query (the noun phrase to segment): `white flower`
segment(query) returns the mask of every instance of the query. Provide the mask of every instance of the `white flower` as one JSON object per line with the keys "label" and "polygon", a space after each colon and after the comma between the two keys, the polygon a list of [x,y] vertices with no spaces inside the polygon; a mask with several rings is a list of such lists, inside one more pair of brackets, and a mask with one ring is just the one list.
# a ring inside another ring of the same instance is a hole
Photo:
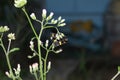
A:
{"label": "white flower", "polygon": [[59,24],[59,26],[65,26],[67,24],[65,23],[61,23],[63,24]]}
{"label": "white flower", "polygon": [[53,20],[52,18],[51,23],[54,23],[54,19]]}
{"label": "white flower", "polygon": [[14,5],[16,8],[20,8],[27,4],[27,0],[14,0]]}
{"label": "white flower", "polygon": [[8,26],[4,26],[4,30],[6,31],[10,31],[9,30]]}
{"label": "white flower", "polygon": [[47,69],[50,70],[51,68],[51,61],[49,61],[48,64]]}
{"label": "white flower", "polygon": [[34,20],[36,20],[36,17],[34,13],[31,13],[30,17]]}
{"label": "white flower", "polygon": [[39,44],[42,45],[43,45],[43,43],[40,39],[39,41]]}
{"label": "white flower", "polygon": [[17,69],[13,68],[13,70],[14,70],[16,75],[20,75],[21,70],[20,65],[19,63],[17,66]]}
{"label": "white flower", "polygon": [[52,11],[49,16],[48,16],[46,20],[48,21],[48,20],[52,19],[52,18],[54,14]]}
{"label": "white flower", "polygon": [[32,41],[30,41],[30,46],[29,46],[32,51],[34,50],[34,42]]}
{"label": "white flower", "polygon": [[56,34],[56,39],[59,40],[60,40],[60,38],[59,34]]}
{"label": "white flower", "polygon": [[62,52],[62,49],[58,49],[60,50],[55,51],[55,53],[58,53]]}
{"label": "white flower", "polygon": [[33,64],[29,66],[30,73],[34,73],[34,72],[38,71],[38,67],[39,69],[38,64],[39,63],[33,63]]}
{"label": "white flower", "polygon": [[0,26],[0,32],[4,32],[9,31],[9,30],[8,26]]}
{"label": "white flower", "polygon": [[49,44],[49,40],[46,40],[45,47],[47,48]]}
{"label": "white flower", "polygon": [[66,20],[64,19],[63,19],[59,22],[62,23]]}
{"label": "white flower", "polygon": [[64,33],[60,33],[59,37],[62,38],[66,35],[62,34]]}
{"label": "white flower", "polygon": [[58,21],[59,20],[52,19],[51,22],[52,24],[56,24]]}
{"label": "white flower", "polygon": [[18,64],[17,67],[17,71],[20,72],[21,71],[20,64]]}
{"label": "white flower", "polygon": [[58,17],[59,22],[62,18],[61,15],[60,17]]}
{"label": "white flower", "polygon": [[9,33],[8,35],[8,39],[11,40],[15,40],[15,34],[13,33]]}
{"label": "white flower", "polygon": [[33,65],[32,63],[32,68],[34,72],[38,70],[38,63],[34,63]]}
{"label": "white flower", "polygon": [[46,18],[47,13],[46,9],[43,9],[42,12],[42,17],[45,18]]}
{"label": "white flower", "polygon": [[5,73],[10,79],[12,77],[10,73],[6,71]]}
{"label": "white flower", "polygon": [[32,66],[30,64],[29,69],[31,74],[33,71],[32,70]]}
{"label": "white flower", "polygon": [[53,24],[55,24],[59,21],[56,20],[55,19]]}

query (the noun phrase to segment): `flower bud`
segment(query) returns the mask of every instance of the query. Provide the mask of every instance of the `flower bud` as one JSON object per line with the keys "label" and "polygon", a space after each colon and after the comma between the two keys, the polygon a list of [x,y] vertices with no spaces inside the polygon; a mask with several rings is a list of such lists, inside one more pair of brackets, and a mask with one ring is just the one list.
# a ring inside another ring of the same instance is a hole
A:
{"label": "flower bud", "polygon": [[38,69],[38,63],[34,63],[33,65],[32,63],[32,68],[35,73]]}
{"label": "flower bud", "polygon": [[34,50],[34,42],[32,41],[30,41],[30,46],[29,46],[32,51]]}
{"label": "flower bud", "polygon": [[48,63],[47,70],[48,68],[48,72],[51,68],[51,61],[49,61]]}
{"label": "flower bud", "polygon": [[30,17],[34,20],[36,20],[36,17],[34,13],[31,13]]}
{"label": "flower bud", "polygon": [[61,23],[63,24],[59,24],[59,26],[65,26],[67,24],[65,23]]}
{"label": "flower bud", "polygon": [[33,57],[29,55],[27,57],[31,59]]}
{"label": "flower bud", "polygon": [[55,51],[55,53],[58,53],[62,52],[62,49],[58,49],[60,50]]}
{"label": "flower bud", "polygon": [[43,9],[42,12],[42,17],[45,18],[46,18],[47,13],[46,9]]}
{"label": "flower bud", "polygon": [[62,33],[60,33],[59,37],[62,38],[66,36]]}
{"label": "flower bud", "polygon": [[9,30],[8,26],[3,26],[5,27],[1,26],[0,27],[0,32],[4,32],[9,31]]}
{"label": "flower bud", "polygon": [[13,70],[14,70],[16,75],[20,75],[21,69],[20,68],[20,64],[18,64],[17,67],[17,69],[13,68]]}
{"label": "flower bud", "polygon": [[59,40],[60,40],[60,36],[57,34],[56,35],[56,39]]}
{"label": "flower bud", "polygon": [[49,40],[46,40],[45,47],[47,48],[49,44]]}
{"label": "flower bud", "polygon": [[54,24],[54,19],[53,20],[52,18],[51,23]]}
{"label": "flower bud", "polygon": [[54,14],[52,11],[49,16],[48,16],[46,20],[48,21],[48,20],[52,19],[52,18]]}
{"label": "flower bud", "polygon": [[20,8],[27,4],[27,0],[14,0],[14,5],[16,8]]}
{"label": "flower bud", "polygon": [[8,39],[11,40],[15,40],[15,34],[13,33],[9,33],[8,35]]}
{"label": "flower bud", "polygon": [[8,26],[4,26],[4,30],[6,31],[10,31],[9,30]]}
{"label": "flower bud", "polygon": [[43,43],[40,39],[39,41],[39,44],[42,45],[43,45]]}
{"label": "flower bud", "polygon": [[59,22],[62,23],[66,20],[64,19],[63,19]]}
{"label": "flower bud", "polygon": [[62,16],[58,17],[58,21],[59,21],[63,18],[61,17]]}
{"label": "flower bud", "polygon": [[30,64],[29,69],[31,74],[33,71],[32,70],[32,66]]}
{"label": "flower bud", "polygon": [[12,77],[10,73],[6,71],[5,73],[10,79]]}
{"label": "flower bud", "polygon": [[56,24],[58,21],[56,19],[53,24]]}
{"label": "flower bud", "polygon": [[17,67],[17,71],[20,72],[21,71],[20,64],[18,64]]}

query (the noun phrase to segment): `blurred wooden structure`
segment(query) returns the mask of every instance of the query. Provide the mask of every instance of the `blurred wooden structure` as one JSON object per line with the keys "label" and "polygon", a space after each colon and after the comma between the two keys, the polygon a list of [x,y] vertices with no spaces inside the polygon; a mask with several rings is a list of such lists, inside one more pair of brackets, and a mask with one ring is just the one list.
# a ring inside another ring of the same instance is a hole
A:
{"label": "blurred wooden structure", "polygon": [[118,56],[119,55],[120,57],[120,8],[119,10],[120,6],[120,0],[112,0],[111,4],[109,5],[107,13],[105,15],[105,23],[106,33],[105,31],[106,38],[105,36],[107,43],[108,41],[108,46],[110,49],[112,54],[116,56],[117,55]]}

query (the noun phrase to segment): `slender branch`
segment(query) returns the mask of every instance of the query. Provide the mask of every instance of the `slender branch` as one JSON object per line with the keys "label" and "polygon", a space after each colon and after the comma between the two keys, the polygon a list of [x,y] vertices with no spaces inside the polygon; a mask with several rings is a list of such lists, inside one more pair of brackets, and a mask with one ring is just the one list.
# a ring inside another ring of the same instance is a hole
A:
{"label": "slender branch", "polygon": [[22,9],[26,16],[31,27],[32,31],[33,31],[35,36],[36,36],[37,39],[38,37],[38,36],[36,32],[32,23],[29,16],[28,15],[28,14],[25,9],[25,7],[22,8]]}
{"label": "slender branch", "polygon": [[47,60],[49,53],[50,52],[53,45],[52,43],[51,45],[48,50],[47,48],[46,51],[46,55],[44,61],[44,80],[46,80],[46,76],[47,72],[46,67],[47,69],[46,64],[47,66]]}
{"label": "slender branch", "polygon": [[36,19],[35,21],[39,22],[41,25],[42,22],[40,20]]}
{"label": "slender branch", "polygon": [[37,38],[38,48],[39,60],[40,68],[40,72],[41,80],[43,80],[43,74],[42,63],[42,59],[41,52],[40,41],[42,33],[42,28],[40,31],[39,38]]}
{"label": "slender branch", "polygon": [[49,51],[50,50],[47,50],[46,55],[44,61],[44,80],[46,80],[46,71],[47,59]]}
{"label": "slender branch", "polygon": [[115,76],[112,76],[114,77],[110,80],[115,80],[116,77],[117,79],[117,77],[120,73],[120,72],[119,70]]}
{"label": "slender branch", "polygon": [[1,39],[1,47],[2,47],[6,57],[7,63],[9,69],[11,74],[12,74],[12,79],[15,80],[15,78],[12,70],[10,61],[9,57],[9,53],[11,42],[11,40],[9,40],[9,42],[7,50],[6,50],[4,45]]}
{"label": "slender branch", "polygon": [[39,80],[36,72],[34,74],[36,80]]}
{"label": "slender branch", "polygon": [[10,47],[11,43],[11,40],[9,40],[7,51],[6,56],[8,66],[11,74],[12,74],[13,80],[15,80],[15,78],[12,70],[10,61],[9,56]]}
{"label": "slender branch", "polygon": [[56,28],[53,26],[48,26],[44,27],[44,29],[51,28]]}
{"label": "slender branch", "polygon": [[33,31],[35,36],[36,36],[37,41],[38,45],[37,43],[38,47],[39,58],[40,70],[40,76],[41,80],[43,80],[43,76],[42,63],[41,52],[40,41],[39,41],[41,37],[42,33],[42,26],[40,31],[39,38],[38,36],[31,21],[30,18],[27,13],[24,6],[23,8],[22,8],[22,9],[26,16],[32,29],[32,31]]}
{"label": "slender branch", "polygon": [[7,56],[10,50],[11,40],[10,38],[8,45],[7,52]]}
{"label": "slender branch", "polygon": [[7,52],[3,44],[3,41],[1,39],[1,47],[2,47],[5,54],[7,53]]}

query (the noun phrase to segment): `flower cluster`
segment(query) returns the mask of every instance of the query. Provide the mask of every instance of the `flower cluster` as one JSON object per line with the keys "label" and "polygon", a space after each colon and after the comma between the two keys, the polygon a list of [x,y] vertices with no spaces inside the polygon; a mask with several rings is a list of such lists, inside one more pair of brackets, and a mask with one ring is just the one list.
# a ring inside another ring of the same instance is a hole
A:
{"label": "flower cluster", "polygon": [[32,41],[30,41],[30,46],[29,46],[32,51],[34,50],[34,42]]}
{"label": "flower cluster", "polygon": [[52,19],[54,14],[52,11],[49,15],[50,16],[47,16],[47,12],[46,9],[43,9],[42,13],[42,17],[45,21],[46,20],[47,23],[50,19],[51,20],[49,24],[57,24],[58,27],[65,26],[67,24],[63,22],[66,20],[64,18],[63,20],[61,16],[59,17],[57,18],[59,19]]}
{"label": "flower cluster", "polygon": [[31,13],[30,17],[34,20],[38,19],[36,18],[35,13]]}
{"label": "flower cluster", "polygon": [[64,34],[59,32],[60,33],[52,33],[50,38],[53,42],[54,47],[56,47],[66,43],[68,40]]}
{"label": "flower cluster", "polygon": [[19,79],[20,77],[21,67],[20,69],[20,64],[18,64],[17,67],[17,69],[13,68],[15,75],[11,74],[13,73],[6,71],[5,73],[8,77],[12,79],[13,77],[14,76],[16,78],[14,79]]}
{"label": "flower cluster", "polygon": [[30,72],[31,74],[36,73],[37,70],[38,72],[38,63],[33,63],[33,64],[29,66]]}
{"label": "flower cluster", "polygon": [[0,26],[0,32],[4,32],[9,31],[9,30],[8,26]]}
{"label": "flower cluster", "polygon": [[9,33],[8,36],[8,40],[15,40],[15,34],[13,33]]}
{"label": "flower cluster", "polygon": [[[14,0],[14,6],[17,8],[21,8],[22,10],[25,14],[27,18],[31,28],[34,34],[34,36],[31,40],[30,42],[30,46],[29,46],[32,52],[33,52],[33,56],[29,55],[28,58],[32,58],[36,56],[40,57],[38,58],[39,63],[35,63],[29,66],[30,72],[34,76],[36,80],[46,80],[46,76],[49,71],[51,68],[51,62],[47,60],[48,58],[48,56],[51,51],[55,53],[59,53],[62,52],[62,49],[60,49],[56,50],[56,47],[61,46],[61,45],[66,43],[67,42],[67,38],[66,37],[63,33],[59,32],[58,28],[61,27],[65,26],[66,25],[65,20],[64,18],[63,20],[61,16],[56,19],[53,19],[54,13],[52,12],[51,11],[49,15],[46,10],[47,9],[43,9],[42,12],[42,20],[38,20],[35,14],[36,13],[31,13],[31,15],[28,15],[27,10],[26,12],[25,5],[27,4],[27,0]],[[47,28],[52,28],[56,29],[57,33],[52,33],[50,37],[50,39],[46,39],[45,43],[44,40],[42,43],[41,39],[42,41],[41,37],[42,39],[43,30],[49,29]],[[33,24],[32,23],[31,19],[36,21],[40,23],[41,27],[40,26],[39,35],[38,33],[35,29]],[[9,35],[8,33],[9,42],[11,42],[11,40],[15,40],[15,35],[14,33],[10,33]],[[20,73],[19,70],[20,72],[20,67],[19,64],[17,69],[14,69],[16,75]],[[46,53],[45,52],[45,56],[42,56],[42,51],[41,47],[42,48],[44,49]],[[10,77],[10,73],[8,72],[6,72],[6,74],[9,78]],[[15,49],[11,50],[11,51],[15,51],[13,50]],[[35,43],[35,44],[37,45],[35,45],[33,44]],[[34,43],[34,41],[35,38],[35,41]],[[37,50],[36,48],[37,46]],[[13,77],[14,79],[14,76]]]}
{"label": "flower cluster", "polygon": [[16,8],[20,8],[26,5],[27,4],[27,0],[14,0],[14,5]]}

